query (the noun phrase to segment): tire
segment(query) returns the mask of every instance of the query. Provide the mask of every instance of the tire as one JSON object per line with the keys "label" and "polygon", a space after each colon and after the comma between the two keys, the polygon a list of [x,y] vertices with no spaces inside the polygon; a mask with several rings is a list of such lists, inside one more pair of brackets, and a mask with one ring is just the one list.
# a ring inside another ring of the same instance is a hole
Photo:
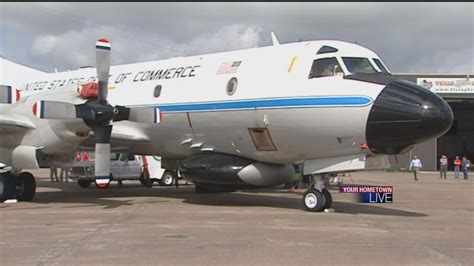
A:
{"label": "tire", "polygon": [[325,203],[323,209],[327,209],[331,208],[332,204],[332,196],[330,192],[325,188],[322,191],[322,193],[325,199]]}
{"label": "tire", "polygon": [[305,211],[320,212],[324,210],[325,202],[325,198],[323,194],[317,190],[313,188],[311,188],[306,191],[303,196],[303,203]]}
{"label": "tire", "polygon": [[175,182],[176,177],[174,175],[171,171],[165,171],[162,177],[159,182],[161,186],[170,186],[174,184]]}
{"label": "tire", "polygon": [[34,197],[36,190],[36,184],[34,176],[31,173],[27,172],[23,172],[18,176],[17,181],[16,191],[17,193],[17,199],[20,201],[32,201]]}
{"label": "tire", "polygon": [[139,180],[141,184],[145,187],[150,188],[153,186],[153,180],[151,179],[146,180],[144,177],[144,173],[142,172],[140,175],[140,176]]}
{"label": "tire", "polygon": [[5,199],[5,194],[6,190],[5,183],[3,175],[4,174],[0,175],[0,202],[3,202]]}
{"label": "tire", "polygon": [[92,182],[93,181],[88,180],[80,179],[78,180],[77,181],[77,182],[80,187],[85,188],[89,187]]}

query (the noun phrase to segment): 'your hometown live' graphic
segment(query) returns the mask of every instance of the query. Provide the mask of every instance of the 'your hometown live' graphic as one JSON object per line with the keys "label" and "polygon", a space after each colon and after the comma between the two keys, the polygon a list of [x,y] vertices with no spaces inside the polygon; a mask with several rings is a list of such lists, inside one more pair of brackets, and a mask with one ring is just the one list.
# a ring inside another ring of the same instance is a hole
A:
{"label": "'your hometown live' graphic", "polygon": [[393,203],[393,186],[364,186],[358,185],[360,186],[340,186],[340,193],[357,193],[359,197],[359,202],[364,203]]}

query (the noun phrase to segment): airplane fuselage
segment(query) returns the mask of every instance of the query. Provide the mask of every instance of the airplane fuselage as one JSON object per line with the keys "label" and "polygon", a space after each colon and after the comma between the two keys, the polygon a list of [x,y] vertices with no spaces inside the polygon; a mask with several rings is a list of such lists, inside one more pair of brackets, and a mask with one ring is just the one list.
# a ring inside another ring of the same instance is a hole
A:
{"label": "airplane fuselage", "polygon": [[[374,102],[386,85],[346,78],[351,72],[343,61],[343,57],[367,58],[376,72],[382,72],[380,67],[375,64],[374,59],[380,60],[375,53],[358,45],[335,41],[314,41],[203,55],[132,64],[113,66],[110,73],[108,102],[113,105],[124,105],[129,107],[158,106],[163,114],[163,121],[158,125],[134,124],[130,132],[131,122],[114,122],[114,131],[123,130],[137,136],[132,145],[123,145],[130,152],[140,154],[155,154],[166,158],[181,159],[202,151],[212,151],[235,155],[269,163],[289,164],[300,163],[308,159],[334,157],[367,152],[360,147],[367,143],[366,132],[369,114]],[[75,133],[88,130],[85,124],[78,119],[69,121],[39,120],[31,112],[33,104],[40,99],[83,103],[74,93],[74,83],[95,81],[94,68],[85,68],[74,71],[46,74],[44,79],[21,86],[23,99],[13,112],[28,116],[37,128],[44,128],[47,123],[52,128],[41,133],[37,130],[26,132],[24,137],[18,140],[23,145],[41,147],[46,154],[68,152],[77,147],[81,137]],[[313,62],[323,58],[336,58],[339,63],[340,74],[310,78]],[[336,47],[336,52],[316,54],[324,46]],[[120,146],[120,141],[116,140],[115,144]]]}

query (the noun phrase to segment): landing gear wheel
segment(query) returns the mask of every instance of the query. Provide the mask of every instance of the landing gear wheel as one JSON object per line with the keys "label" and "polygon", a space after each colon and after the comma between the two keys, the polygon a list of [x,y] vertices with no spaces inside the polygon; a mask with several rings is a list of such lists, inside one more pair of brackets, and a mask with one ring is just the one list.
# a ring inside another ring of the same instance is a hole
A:
{"label": "landing gear wheel", "polygon": [[6,188],[4,179],[3,175],[0,175],[0,202],[3,202],[6,198],[5,199],[6,195],[5,195],[6,193]]}
{"label": "landing gear wheel", "polygon": [[175,182],[175,178],[174,174],[170,171],[165,171],[165,172],[159,182],[161,186],[170,186]]}
{"label": "landing gear wheel", "polygon": [[319,191],[313,188],[311,188],[306,191],[303,196],[303,203],[306,211],[320,212],[324,210],[324,208],[326,201],[324,195]]}
{"label": "landing gear wheel", "polygon": [[323,209],[327,209],[331,208],[332,202],[332,197],[329,191],[325,188],[322,191],[322,193],[325,199],[325,203]]}
{"label": "landing gear wheel", "polygon": [[77,181],[78,185],[83,188],[85,188],[89,187],[92,182],[89,180],[87,180],[81,179]]}
{"label": "landing gear wheel", "polygon": [[16,191],[17,177],[9,172],[4,172],[6,173],[0,173],[0,202],[2,202],[8,199],[16,199],[17,197]]}
{"label": "landing gear wheel", "polygon": [[149,178],[147,180],[145,177],[143,171],[140,175],[140,176],[139,180],[141,184],[145,187],[150,188],[153,186],[153,180]]}
{"label": "landing gear wheel", "polygon": [[17,179],[16,186],[17,199],[20,201],[31,201],[34,197],[36,189],[36,184],[34,176],[30,173],[28,172],[24,172],[19,175]]}

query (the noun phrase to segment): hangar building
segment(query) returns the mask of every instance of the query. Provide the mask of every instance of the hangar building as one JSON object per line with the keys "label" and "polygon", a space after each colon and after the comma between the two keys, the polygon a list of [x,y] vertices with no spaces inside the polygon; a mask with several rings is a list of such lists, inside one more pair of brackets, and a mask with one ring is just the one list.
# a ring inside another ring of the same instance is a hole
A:
{"label": "hangar building", "polygon": [[439,169],[439,158],[443,155],[447,155],[449,166],[448,170],[454,170],[453,162],[456,155],[465,156],[474,163],[474,74],[449,74],[445,75],[439,74],[394,74],[395,77],[410,81],[422,86],[436,93],[447,101],[454,113],[454,120],[453,125],[447,133],[439,138],[416,145],[412,150],[404,154],[390,157],[390,161],[392,169],[408,168],[411,160],[412,156],[418,156],[422,162],[423,166],[422,170],[429,171],[435,171]]}

